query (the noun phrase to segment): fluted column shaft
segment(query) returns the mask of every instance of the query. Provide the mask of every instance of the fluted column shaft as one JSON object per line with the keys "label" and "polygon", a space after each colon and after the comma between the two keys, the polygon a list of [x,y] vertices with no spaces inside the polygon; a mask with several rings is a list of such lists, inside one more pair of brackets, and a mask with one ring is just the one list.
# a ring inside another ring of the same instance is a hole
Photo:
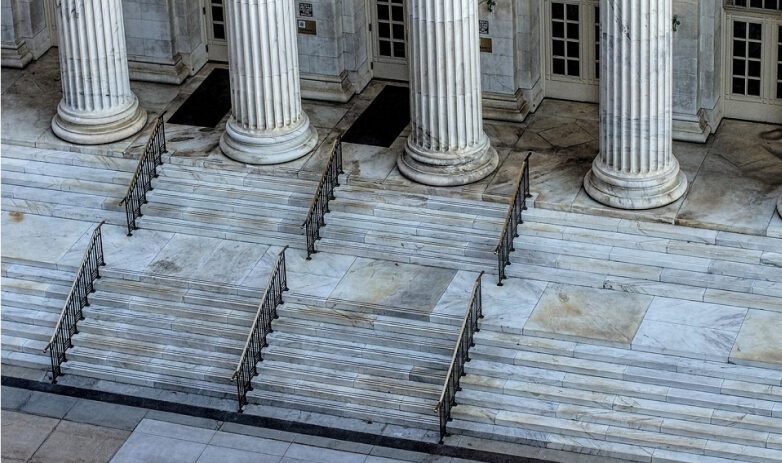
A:
{"label": "fluted column shaft", "polygon": [[482,114],[478,25],[478,2],[474,0],[408,0],[406,5],[409,22],[411,119],[412,129],[407,141],[405,152],[399,159],[398,164],[401,173],[417,182],[436,186],[459,185],[475,182],[489,175],[498,165],[498,157],[483,129]]}
{"label": "fluted column shaft", "polygon": [[600,152],[584,182],[586,191],[597,201],[615,207],[627,209],[646,209],[666,205],[680,198],[687,189],[687,181],[672,151],[672,13],[671,0],[602,0],[600,5],[602,36],[600,41],[601,53],[600,108]]}
{"label": "fluted column shaft", "polygon": [[58,111],[52,122],[53,131],[61,138],[78,144],[96,144],[107,143],[129,137],[142,129],[146,121],[146,113],[140,108],[138,99],[130,87],[121,0],[57,0],[59,47],[63,97],[58,107]]}
{"label": "fluted column shaft", "polygon": [[317,134],[302,109],[294,7],[293,0],[226,0],[225,5],[231,87],[232,113],[221,141],[221,148],[226,155],[239,161],[255,164],[270,164],[289,161],[307,154],[317,144]]}

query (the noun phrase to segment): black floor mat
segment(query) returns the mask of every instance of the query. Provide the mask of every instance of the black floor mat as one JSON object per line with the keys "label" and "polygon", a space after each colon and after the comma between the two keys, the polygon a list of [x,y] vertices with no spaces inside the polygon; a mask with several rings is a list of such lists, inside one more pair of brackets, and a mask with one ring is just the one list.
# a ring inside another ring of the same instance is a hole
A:
{"label": "black floor mat", "polygon": [[167,123],[213,128],[220,122],[231,109],[231,102],[229,72],[225,69],[218,68],[213,70],[201,84],[187,99],[170,119]]}
{"label": "black floor mat", "polygon": [[370,105],[353,124],[343,137],[344,142],[377,146],[389,147],[410,122],[409,89],[405,87],[386,85]]}

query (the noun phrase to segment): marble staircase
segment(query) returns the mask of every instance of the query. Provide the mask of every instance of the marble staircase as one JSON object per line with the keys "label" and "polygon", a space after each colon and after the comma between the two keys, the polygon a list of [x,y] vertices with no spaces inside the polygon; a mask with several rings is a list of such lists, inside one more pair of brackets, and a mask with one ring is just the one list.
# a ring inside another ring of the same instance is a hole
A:
{"label": "marble staircase", "polygon": [[513,445],[523,445],[631,461],[706,462],[750,461],[768,463],[782,461],[782,371],[696,360],[594,345],[509,334],[483,329],[476,336],[476,345],[471,351],[472,362],[468,362],[449,428],[451,433]]}

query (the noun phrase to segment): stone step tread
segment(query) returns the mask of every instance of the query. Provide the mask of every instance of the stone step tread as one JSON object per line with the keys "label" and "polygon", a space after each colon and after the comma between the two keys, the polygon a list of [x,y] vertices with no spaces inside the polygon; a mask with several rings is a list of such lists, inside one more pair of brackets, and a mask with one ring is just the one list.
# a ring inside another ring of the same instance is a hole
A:
{"label": "stone step tread", "polygon": [[663,397],[659,386],[629,382],[587,381],[578,382],[578,378],[564,382],[564,386],[544,385],[533,382],[514,379],[501,379],[469,374],[462,379],[463,383],[480,390],[489,391],[501,391],[505,394],[527,396],[540,393],[540,397],[549,397],[553,400],[580,405],[599,405],[608,408],[620,397],[624,400],[635,401],[642,400],[672,403],[712,409],[718,409],[771,417],[775,406],[779,402],[671,387]]}
{"label": "stone step tread", "polygon": [[431,364],[417,365],[414,360],[391,358],[380,360],[352,355],[351,353],[325,352],[278,345],[273,343],[270,338],[268,347],[263,350],[263,357],[285,363],[327,368],[332,368],[339,371],[356,372],[361,372],[375,376],[390,378],[403,378],[408,379],[413,375],[423,378],[428,378],[428,381],[421,381],[437,384],[443,384],[449,365],[448,361],[433,368]]}
{"label": "stone step tread", "polygon": [[39,326],[49,327],[53,328],[59,319],[60,311],[47,311],[37,310],[37,307],[33,306],[20,307],[7,304],[9,303],[3,300],[2,311],[2,318],[3,322],[13,322]]}
{"label": "stone step tread", "polygon": [[65,270],[61,270],[53,268],[47,268],[37,267],[21,264],[4,263],[2,265],[2,279],[9,277],[19,279],[25,279],[31,281],[52,282],[56,282],[68,284],[72,283],[76,276],[76,271]]}
{"label": "stone step tread", "polygon": [[497,243],[499,233],[472,228],[452,227],[440,227],[435,223],[422,223],[382,218],[378,219],[371,217],[367,221],[367,216],[363,216],[338,212],[331,212],[325,216],[326,225],[332,227],[351,230],[355,234],[367,233],[374,231],[384,231],[392,234],[403,235],[409,237],[421,237],[465,240],[471,243],[488,245]]}
{"label": "stone step tread", "polygon": [[119,351],[111,351],[100,349],[95,349],[79,345],[75,343],[73,348],[67,351],[67,356],[73,360],[85,363],[116,366],[127,370],[161,374],[167,376],[219,383],[229,383],[234,370],[200,363],[197,358],[190,362],[185,362],[169,360],[157,357],[145,357]]}
{"label": "stone step tread", "polygon": [[485,254],[493,255],[494,246],[489,242],[495,242],[491,237],[486,242],[478,243],[471,241],[464,235],[455,236],[451,239],[442,237],[428,236],[405,232],[395,232],[389,229],[381,230],[359,230],[349,224],[339,225],[330,223],[331,218],[327,217],[327,226],[321,229],[321,236],[325,238],[339,239],[382,246],[402,246],[413,250],[424,249],[429,249],[448,254],[458,254],[465,255],[465,251],[477,255]]}
{"label": "stone step tread", "polygon": [[97,208],[87,207],[83,205],[73,206],[66,204],[57,204],[41,201],[22,199],[10,198],[2,196],[2,210],[21,212],[28,214],[82,221],[93,223],[97,223],[105,220],[109,224],[126,227],[126,219],[124,210],[103,209]]}
{"label": "stone step tread", "polygon": [[314,186],[307,184],[304,189],[281,189],[288,186],[287,183],[279,185],[271,183],[268,188],[261,184],[249,187],[241,185],[229,185],[198,180],[189,180],[179,179],[163,176],[155,184],[155,191],[163,191],[171,195],[193,196],[199,198],[217,200],[229,200],[233,203],[242,204],[272,201],[277,202],[283,199],[290,201],[303,201],[310,202],[314,193]]}
{"label": "stone step tread", "polygon": [[253,379],[253,389],[299,395],[307,395],[332,401],[339,400],[346,404],[365,405],[378,408],[404,411],[423,414],[430,413],[434,415],[435,400],[366,390],[358,390],[353,388],[327,385],[300,380],[292,382],[285,378],[280,378],[257,376]]}
{"label": "stone step tread", "polygon": [[248,310],[239,310],[223,307],[181,302],[149,300],[138,296],[130,296],[114,298],[115,295],[101,293],[93,298],[97,303],[113,310],[122,309],[148,317],[163,316],[169,319],[197,320],[201,322],[221,325],[250,326],[255,316],[252,305]]}
{"label": "stone step tread", "polygon": [[19,294],[26,294],[49,298],[53,298],[53,295],[58,295],[67,296],[71,288],[71,285],[60,284],[48,282],[34,281],[25,279],[21,279],[9,277],[3,277],[1,281],[4,291],[9,292],[13,292]]}
{"label": "stone step tread", "polygon": [[206,236],[225,239],[271,245],[290,245],[294,247],[302,241],[300,248],[305,246],[303,239],[303,231],[297,234],[255,227],[239,227],[232,225],[202,222],[149,215],[145,215],[137,223],[142,228],[201,236]]}
{"label": "stone step tread", "polygon": [[286,192],[290,192],[291,188],[300,189],[308,189],[313,195],[319,181],[299,178],[291,175],[268,175],[252,172],[238,172],[222,169],[206,169],[202,166],[190,166],[171,162],[165,163],[159,167],[159,173],[161,177],[168,177],[176,179],[186,178],[200,184],[211,184],[226,187],[246,187],[251,188],[257,185],[268,188],[276,187]]}
{"label": "stone step tread", "polygon": [[[782,401],[782,388],[778,385],[767,385],[738,380],[718,378],[687,373],[624,365],[606,362],[534,352],[511,350],[477,344],[471,351],[471,356],[476,359],[493,363],[511,373],[517,370],[517,366],[539,368],[560,374],[558,381],[587,383],[593,381],[597,387],[608,389],[621,386],[612,384],[618,381],[633,384],[644,384],[648,389],[657,384],[656,392],[651,389],[643,392],[650,394],[657,393],[666,396],[668,387],[694,390],[713,393],[723,393],[740,397]],[[507,377],[500,369],[497,374]]]}
{"label": "stone step tread", "polygon": [[[26,308],[33,307],[37,310],[46,312],[59,314],[61,311],[65,302],[63,298],[57,297],[44,297],[33,295],[16,293],[8,290],[3,290],[0,299],[3,308],[12,306],[19,308]],[[4,284],[0,281],[0,285]]]}
{"label": "stone step tread", "polygon": [[31,160],[22,160],[11,158],[5,158],[1,169],[4,171],[11,171],[71,179],[79,179],[83,181],[91,181],[103,183],[123,184],[128,185],[132,176],[132,172],[119,172],[102,168],[82,167],[78,166],[57,164],[46,162],[42,162]]}
{"label": "stone step tread", "polygon": [[456,341],[458,334],[458,328],[450,325],[393,316],[368,314],[347,310],[326,308],[314,306],[308,306],[292,303],[287,303],[278,307],[278,313],[281,317],[288,317],[306,320],[314,322],[322,322],[336,325],[349,326],[353,329],[363,328],[378,331],[399,331],[408,333],[419,332],[424,333],[431,337]]}
{"label": "stone step tread", "polygon": [[2,321],[2,325],[3,336],[8,335],[43,341],[49,341],[53,333],[55,323],[50,325],[34,324],[9,320],[4,319]]}
{"label": "stone step tread", "polygon": [[345,328],[339,325],[333,325],[321,323],[315,323],[286,317],[275,320],[274,329],[281,333],[289,333],[323,339],[339,339],[360,344],[371,344],[390,347],[399,346],[418,352],[429,352],[433,354],[451,355],[455,343],[446,339],[429,338],[401,333],[386,333],[365,329]]}
{"label": "stone step tread", "polygon": [[782,419],[769,417],[731,412],[643,399],[633,400],[626,398],[617,398],[613,404],[602,404],[598,406],[583,404],[574,404],[532,396],[528,397],[507,395],[496,392],[465,388],[457,396],[458,403],[482,408],[489,413],[501,410],[518,411],[547,416],[555,416],[563,418],[658,431],[663,430],[663,422],[682,427],[696,428],[693,432],[703,429],[717,429],[712,426],[725,427],[736,431],[735,433],[727,432],[740,439],[765,442],[769,435],[782,433]]}
{"label": "stone step tread", "polygon": [[[289,349],[293,348],[317,352],[327,352],[335,354],[341,352],[352,357],[357,360],[365,358],[384,358],[390,362],[394,360],[409,362],[416,364],[423,363],[447,367],[451,359],[451,355],[441,355],[407,349],[402,346],[394,348],[372,343],[363,344],[349,341],[344,341],[337,338],[325,338],[308,336],[287,332],[284,327],[273,324],[274,332],[268,337],[271,348],[284,347]],[[298,344],[302,347],[294,347]]]}
{"label": "stone step tread", "polygon": [[633,350],[624,348],[606,346],[525,335],[521,336],[487,329],[483,329],[475,335],[476,344],[520,351],[528,351],[607,363],[658,370],[664,372],[675,372],[707,377],[730,379],[775,386],[782,385],[782,372],[767,369],[706,360],[701,360]]}
{"label": "stone step tread", "polygon": [[222,228],[234,231],[250,232],[254,230],[285,231],[295,234],[300,230],[305,216],[304,210],[294,212],[281,217],[260,214],[256,215],[254,210],[253,214],[215,209],[204,209],[197,206],[169,204],[158,202],[159,197],[154,198],[150,196],[150,203],[144,207],[143,211],[146,217],[153,217],[157,219],[172,219],[186,221],[195,224],[205,225],[215,228]]}
{"label": "stone step tread", "polygon": [[138,162],[136,159],[94,154],[90,154],[71,151],[64,151],[39,148],[23,147],[16,145],[2,144],[3,158],[9,158],[55,164],[59,164],[71,166],[99,168],[105,170],[114,170],[132,173],[135,169]]}
{"label": "stone step tread", "polygon": [[195,193],[170,191],[157,187],[147,195],[150,202],[175,206],[188,206],[194,209],[214,210],[226,213],[232,212],[239,216],[275,218],[270,214],[306,215],[311,198],[304,198],[292,204],[280,197],[272,198],[262,201],[258,199],[233,199],[229,202],[222,198]]}
{"label": "stone step tread", "polygon": [[263,289],[225,283],[181,277],[177,276],[134,271],[106,266],[102,272],[108,279],[124,282],[130,282],[135,285],[146,285],[153,288],[162,286],[167,288],[189,290],[194,293],[199,291],[212,293],[220,297],[224,296],[229,299],[243,300],[257,304],[258,300],[263,293]]}
{"label": "stone step tread", "polygon": [[103,209],[114,211],[125,210],[119,206],[119,198],[113,198],[100,194],[82,193],[71,191],[65,191],[15,185],[4,185],[2,194],[4,198],[10,198],[18,200],[25,200],[56,205],[77,205],[82,208]]}
{"label": "stone step tread", "polygon": [[98,379],[113,381],[119,383],[136,385],[205,395],[222,398],[235,398],[236,390],[234,383],[221,383],[209,381],[202,381],[191,378],[183,378],[136,370],[128,369],[112,365],[103,365],[69,360],[61,365],[65,373]]}
{"label": "stone step tread", "polygon": [[43,354],[43,350],[48,346],[48,340],[34,339],[3,333],[2,340],[2,351],[4,356],[9,352],[18,352],[36,355],[45,355],[48,359],[48,354]]}
{"label": "stone step tread", "polygon": [[234,338],[249,330],[252,323],[252,319],[247,320],[247,325],[239,325],[231,323],[220,323],[195,319],[183,319],[175,315],[140,312],[132,310],[114,308],[97,304],[93,304],[83,309],[86,318],[96,321],[122,323],[142,327],[149,326],[174,332],[182,332],[206,335],[211,334]]}
{"label": "stone step tread", "polygon": [[472,206],[480,208],[503,220],[508,208],[508,204],[489,202],[458,197],[440,196],[432,194],[426,194],[414,193],[391,190],[385,190],[379,191],[374,188],[369,188],[353,185],[346,185],[336,191],[340,195],[361,199],[369,199],[382,202],[391,201],[402,203],[411,203],[415,205],[423,203],[427,204],[434,203]]}
{"label": "stone step tread", "polygon": [[356,405],[338,400],[329,400],[302,394],[291,394],[255,389],[247,393],[250,404],[263,404],[303,411],[309,411],[364,420],[370,423],[378,422],[398,424],[413,428],[433,430],[438,429],[438,419],[435,415],[424,414],[395,409],[391,409],[368,405]]}
{"label": "stone step tread", "polygon": [[431,223],[436,222],[445,225],[453,225],[471,228],[479,225],[484,227],[488,230],[501,230],[504,225],[502,218],[498,220],[472,214],[449,211],[422,209],[417,207],[386,203],[368,203],[358,200],[354,200],[338,196],[338,192],[336,199],[329,202],[330,210],[368,216],[383,217],[395,217],[410,220],[418,220]]}
{"label": "stone step tread", "polygon": [[[364,257],[375,258],[427,265],[435,265],[446,268],[456,268],[470,271],[478,269],[486,270],[494,267],[495,263],[483,258],[455,255],[449,255],[445,256],[441,253],[425,250],[415,250],[398,247],[382,246],[374,244],[351,242],[327,238],[323,238],[316,243],[316,249],[341,254],[358,255]],[[393,248],[393,255],[389,254]]]}
{"label": "stone step tread", "polygon": [[50,371],[51,367],[50,359],[48,354],[10,351],[3,351],[2,356],[2,364],[21,367],[41,371]]}
{"label": "stone step tread", "polygon": [[184,363],[193,363],[206,366],[218,366],[225,369],[234,369],[239,360],[239,356],[233,353],[227,353],[211,351],[195,348],[191,348],[173,345],[165,345],[161,350],[161,344],[135,339],[120,338],[111,336],[107,336],[82,331],[74,339],[74,345],[95,350],[101,350],[107,352],[115,352],[147,358],[157,358]]}
{"label": "stone step tread", "polygon": [[43,190],[62,191],[103,196],[115,197],[122,198],[128,187],[122,184],[97,182],[79,179],[55,177],[44,175],[6,171],[2,173],[2,183],[6,188],[21,187],[37,188]]}
{"label": "stone step tread", "polygon": [[423,382],[408,379],[392,378],[375,376],[353,371],[336,371],[332,369],[283,362],[276,360],[264,360],[258,364],[259,376],[266,377],[288,378],[292,381],[303,379],[312,383],[331,384],[358,389],[365,389],[377,392],[388,392],[396,390],[403,394],[438,400],[442,389],[442,385]]}
{"label": "stone step tread", "polygon": [[[95,321],[88,318],[78,324],[80,331],[105,336],[140,340],[159,344],[163,349],[167,346],[175,346],[197,348],[206,350],[240,354],[247,336],[249,329],[231,333],[225,332],[223,336],[218,337],[180,331],[175,331],[153,327],[135,325],[106,321]],[[229,339],[224,335],[230,335],[234,336]]]}

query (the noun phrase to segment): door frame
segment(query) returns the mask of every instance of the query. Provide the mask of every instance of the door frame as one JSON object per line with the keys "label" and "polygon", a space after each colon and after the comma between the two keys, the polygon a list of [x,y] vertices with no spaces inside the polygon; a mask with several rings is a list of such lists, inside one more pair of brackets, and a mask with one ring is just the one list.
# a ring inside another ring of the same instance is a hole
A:
{"label": "door frame", "polygon": [[409,80],[409,59],[410,55],[409,40],[409,23],[407,13],[407,1],[402,1],[405,32],[405,36],[406,58],[404,59],[381,56],[379,52],[378,22],[377,9],[377,0],[367,0],[365,4],[367,9],[368,23],[368,48],[370,52],[373,74],[375,78],[408,82]]}
{"label": "door frame", "polygon": [[[576,1],[579,5],[579,14],[580,36],[585,38],[579,40],[579,53],[581,76],[577,78],[553,74],[552,65],[553,50],[552,45],[551,6],[552,0],[543,0],[540,17],[542,21],[541,48],[543,52],[542,68],[544,81],[544,96],[550,98],[597,103],[599,102],[599,79],[594,77],[596,53],[595,48],[596,38],[594,28],[595,19],[599,22],[599,18],[594,18],[594,7],[600,4],[596,1],[587,3],[581,0]],[[566,3],[574,3],[574,0],[560,0]],[[588,26],[584,23],[586,19],[590,20]]]}
{"label": "door frame", "polygon": [[[761,122],[782,123],[782,98],[776,98],[776,84],[778,77],[775,73],[779,59],[777,52],[779,28],[782,27],[782,14],[765,12],[761,10],[756,12],[751,9],[734,9],[723,5],[724,10],[722,28],[723,33],[722,50],[723,67],[722,74],[722,95],[725,102],[723,106],[724,117]],[[732,94],[732,59],[733,19],[748,21],[760,22],[763,26],[762,36],[763,46],[761,53],[761,97],[756,97]]]}
{"label": "door frame", "polygon": [[[228,50],[227,39],[218,39],[214,38],[212,10],[213,3],[215,4],[219,3],[223,8],[225,14],[224,3],[220,0],[201,0],[201,7],[202,13],[201,17],[202,27],[202,38],[206,47],[208,61],[228,62]],[[227,27],[224,26],[224,30],[227,38]]]}

